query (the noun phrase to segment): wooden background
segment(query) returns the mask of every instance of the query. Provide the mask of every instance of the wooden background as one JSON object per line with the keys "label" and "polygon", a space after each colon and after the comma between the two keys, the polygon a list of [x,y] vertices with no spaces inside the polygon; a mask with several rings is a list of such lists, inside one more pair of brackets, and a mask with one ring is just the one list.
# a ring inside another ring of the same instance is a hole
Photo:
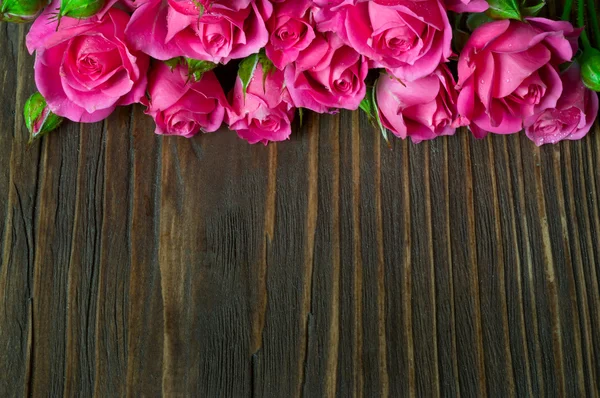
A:
{"label": "wooden background", "polygon": [[34,60],[24,52],[24,28],[2,23],[0,31],[0,221],[0,396],[190,396],[203,397],[438,396],[598,396],[600,380],[600,245],[600,129],[583,140],[538,149],[523,136],[494,136],[477,142],[466,133],[418,145],[394,139],[390,150],[359,113],[342,112],[339,116],[312,116],[291,141],[266,147],[248,145],[227,131],[186,140],[153,136],[153,122],[137,107],[120,109],[104,123],[89,125],[69,124],[28,148],[21,108],[34,87],[30,72]]}

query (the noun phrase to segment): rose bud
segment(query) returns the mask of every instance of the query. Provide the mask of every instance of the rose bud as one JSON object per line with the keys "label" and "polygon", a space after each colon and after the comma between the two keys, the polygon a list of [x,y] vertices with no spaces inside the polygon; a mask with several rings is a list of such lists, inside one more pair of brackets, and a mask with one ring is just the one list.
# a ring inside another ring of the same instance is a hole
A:
{"label": "rose bud", "polygon": [[597,92],[600,92],[600,51],[593,48],[588,48],[584,53],[582,57],[581,73],[583,81],[586,87]]}
{"label": "rose bud", "polygon": [[188,138],[193,136],[200,132],[213,132],[219,129],[224,119],[225,109],[228,105],[221,85],[212,71],[208,71],[203,74],[200,81],[190,80],[188,71],[185,65],[181,64],[173,68],[162,62],[157,62],[151,71],[149,77],[148,89],[149,99],[141,100],[147,107],[146,113],[154,118],[156,125],[155,134],[176,135]]}
{"label": "rose bud", "polygon": [[229,101],[231,105],[227,112],[227,122],[231,130],[236,131],[239,136],[252,144],[261,142],[266,145],[270,142],[287,140],[291,133],[291,125],[295,112],[290,96],[284,85],[283,72],[276,69],[264,76],[262,65],[259,61],[245,93],[243,86],[242,79],[238,77],[234,88],[230,93]]}
{"label": "rose bud", "polygon": [[526,135],[538,146],[549,143],[556,143],[562,140],[577,140],[583,138],[590,130],[598,113],[599,105],[597,94],[584,86],[581,79],[579,66],[575,63],[561,74],[563,90],[555,108],[547,109],[526,119],[524,124]]}
{"label": "rose bud", "polygon": [[415,143],[435,138],[439,136],[455,134],[455,128],[462,124],[457,114],[456,105],[457,94],[454,88],[455,82],[450,72],[446,66],[442,65],[430,75],[411,82],[402,83],[395,78],[387,74],[383,74],[379,77],[376,88],[376,96],[380,119],[383,126],[402,139],[409,137]]}
{"label": "rose bud", "polygon": [[475,137],[482,138],[489,132],[500,134],[509,134],[519,132],[523,127],[523,119],[549,108],[554,108],[563,90],[558,66],[571,60],[577,49],[576,39],[579,32],[569,22],[548,20],[543,18],[528,18],[525,22],[513,20],[502,20],[484,24],[473,32],[460,55],[458,66],[458,83],[459,95],[457,103],[459,114],[470,121],[469,126]]}
{"label": "rose bud", "polygon": [[34,20],[43,7],[49,3],[45,0],[0,0],[0,21],[19,23],[25,23]]}
{"label": "rose bud", "polygon": [[106,0],[61,0],[60,8],[58,14],[59,19],[63,17],[80,18],[88,18],[97,14],[106,4]]}
{"label": "rose bud", "polygon": [[24,108],[24,113],[25,123],[30,133],[30,138],[29,143],[56,129],[62,122],[63,118],[52,113],[48,107],[45,99],[38,91],[26,101]]}

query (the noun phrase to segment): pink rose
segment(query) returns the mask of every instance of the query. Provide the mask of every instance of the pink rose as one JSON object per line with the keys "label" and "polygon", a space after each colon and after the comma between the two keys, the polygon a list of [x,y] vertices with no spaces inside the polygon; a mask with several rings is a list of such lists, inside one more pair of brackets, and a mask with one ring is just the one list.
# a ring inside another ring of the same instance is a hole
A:
{"label": "pink rose", "polygon": [[63,17],[59,28],[52,13],[55,8],[51,5],[34,23],[27,37],[27,46],[30,52],[36,51],[35,72],[36,83],[39,91],[46,98],[50,111],[74,121],[95,122],[104,119],[119,105],[126,105],[137,102],[143,97],[147,83],[146,74],[150,59],[144,54],[136,52],[126,46],[124,31],[130,16],[124,11],[113,8],[102,14],[83,20]]}
{"label": "pink rose", "polygon": [[411,82],[402,83],[390,75],[382,74],[378,80],[376,88],[376,96],[380,118],[384,127],[390,130],[395,135],[403,139],[410,137],[416,143],[441,136],[454,134],[456,128],[461,124],[457,115],[456,106],[457,93],[454,88],[455,82],[447,66],[443,65],[432,74]]}
{"label": "pink rose", "polygon": [[[161,0],[150,0],[135,11],[127,28],[126,33],[133,47],[146,53],[156,59],[165,60],[179,56],[218,63],[226,63],[232,59],[243,58],[258,51],[268,43],[268,32],[265,25],[265,20],[272,12],[272,5],[266,0],[253,1],[246,8],[239,10],[223,6],[219,3],[211,4],[199,18],[199,13],[189,14],[180,12],[171,5],[175,0],[168,3]],[[240,1],[231,1],[233,6],[239,5]]]}
{"label": "pink rose", "polygon": [[597,116],[599,108],[598,97],[596,93],[586,88],[581,81],[580,69],[577,64],[573,64],[561,74],[563,92],[557,103],[555,108],[551,108],[526,118],[524,123],[526,135],[538,146],[547,143],[554,143],[564,140],[577,140],[583,138],[590,130]]}
{"label": "pink rose", "polygon": [[374,0],[367,2],[362,2],[352,6],[341,7],[335,11],[324,9],[317,11],[315,15],[318,31],[335,31],[351,47],[361,54],[374,61],[376,65],[386,68],[397,77],[404,81],[414,80],[431,74],[441,62],[446,62],[451,53],[452,30],[443,4],[437,0]]}
{"label": "pink rose", "polygon": [[297,61],[286,68],[285,73],[285,81],[295,106],[309,109],[320,113],[329,112],[338,108],[357,110],[366,92],[365,80],[369,69],[367,60],[351,48],[343,43],[337,35],[329,33],[325,35],[318,35],[309,47],[301,53]]}
{"label": "pink rose", "polygon": [[283,83],[283,73],[277,69],[268,75],[264,81],[262,66],[258,63],[253,77],[247,88],[247,93],[243,95],[242,80],[238,77],[229,98],[231,106],[227,113],[227,122],[231,130],[235,130],[239,136],[252,144],[260,142],[266,145],[269,141],[282,141],[288,139],[291,133],[291,123],[294,117],[295,111],[288,92]]}
{"label": "pink rose", "polygon": [[473,13],[486,11],[489,7],[489,6],[486,0],[445,0],[445,4],[447,9],[458,13]]}
{"label": "pink rose", "polygon": [[219,82],[212,71],[204,73],[201,80],[197,82],[189,78],[186,66],[179,66],[173,69],[162,62],[157,62],[153,67],[150,73],[148,86],[149,100],[142,100],[147,107],[146,113],[154,118],[156,125],[156,134],[177,135],[189,138],[195,135],[201,130],[205,132],[213,132],[219,129],[224,119],[225,109],[228,105],[225,95]]}
{"label": "pink rose", "polygon": [[284,2],[275,6],[274,13],[266,24],[270,34],[270,38],[265,49],[267,55],[278,69],[283,69],[290,63],[296,60],[300,52],[308,47],[315,37],[315,33],[310,19],[310,13],[308,9],[310,4],[307,0],[298,1],[298,0]]}
{"label": "pink rose", "polygon": [[507,134],[517,132],[522,129],[523,119],[547,108],[554,108],[562,92],[562,83],[557,69],[559,64],[570,61],[574,54],[576,43],[564,36],[575,36],[575,31],[570,23],[534,18],[524,22],[509,20],[496,21],[483,25],[474,31],[460,55],[458,67],[459,79],[457,87],[460,91],[458,99],[458,109],[461,116],[465,117],[471,122],[470,127],[475,137],[483,137],[488,132]]}

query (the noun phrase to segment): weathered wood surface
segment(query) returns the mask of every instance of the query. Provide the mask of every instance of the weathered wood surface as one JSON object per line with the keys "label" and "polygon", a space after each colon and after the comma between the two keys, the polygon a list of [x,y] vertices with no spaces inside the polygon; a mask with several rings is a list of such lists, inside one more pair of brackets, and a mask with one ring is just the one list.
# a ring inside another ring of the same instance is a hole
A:
{"label": "weathered wood surface", "polygon": [[24,28],[3,24],[0,30],[0,98],[0,396],[195,396],[199,397],[390,396],[599,396],[600,372],[600,130],[583,140],[538,149],[523,136],[494,136],[477,142],[465,133],[419,145],[393,140],[390,150],[358,112],[311,118],[289,142],[266,147],[247,145],[228,131],[188,140],[153,136],[152,122],[139,107],[120,109],[102,125],[69,124],[29,148],[20,109],[34,86],[29,74],[33,61],[24,50]]}

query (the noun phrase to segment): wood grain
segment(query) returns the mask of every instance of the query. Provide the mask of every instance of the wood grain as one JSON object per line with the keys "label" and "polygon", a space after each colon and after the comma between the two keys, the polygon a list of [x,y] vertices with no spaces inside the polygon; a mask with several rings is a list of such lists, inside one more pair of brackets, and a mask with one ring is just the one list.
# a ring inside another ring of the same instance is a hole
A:
{"label": "wood grain", "polygon": [[0,94],[5,100],[0,108],[0,396],[175,396],[226,397],[600,396],[600,201],[600,127],[581,141],[537,148],[521,134],[475,140],[465,132],[419,145],[393,139],[388,146],[361,114],[344,111],[334,116],[310,115],[289,141],[264,147],[247,145],[227,131],[187,139],[155,137],[152,122],[139,106],[117,110],[106,122],[92,125],[69,124],[29,147],[20,108],[35,86],[27,73],[33,64],[24,47],[25,28],[4,24],[0,30]]}

